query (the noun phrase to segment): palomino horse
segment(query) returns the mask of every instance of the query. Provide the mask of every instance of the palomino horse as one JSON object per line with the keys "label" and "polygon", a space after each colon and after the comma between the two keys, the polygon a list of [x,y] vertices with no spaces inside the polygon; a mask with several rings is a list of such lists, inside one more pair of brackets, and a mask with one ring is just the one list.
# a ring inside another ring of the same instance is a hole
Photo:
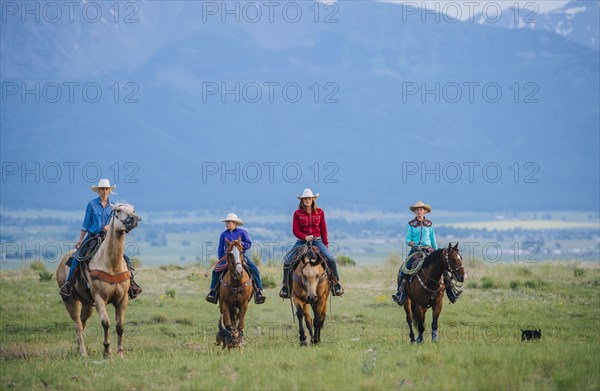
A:
{"label": "palomino horse", "polygon": [[245,260],[241,238],[231,241],[226,239],[227,247],[226,251],[227,265],[227,269],[221,278],[219,292],[219,304],[225,328],[232,336],[236,330],[239,334],[240,343],[243,343],[243,339],[244,321],[249,302],[252,296],[253,290],[252,280],[248,273],[244,267]]}
{"label": "palomino horse", "polygon": [[442,280],[442,276],[445,271],[450,271],[459,282],[463,282],[466,276],[457,242],[453,248],[450,242],[449,247],[442,249],[438,249],[426,257],[421,268],[406,286],[407,297],[404,304],[404,309],[406,313],[406,320],[409,326],[411,343],[415,342],[413,327],[413,317],[419,333],[416,342],[421,343],[423,339],[425,314],[428,308],[432,306],[433,317],[432,326],[432,341],[437,341],[438,319],[442,309],[445,286]]}
{"label": "palomino horse", "polygon": [[[307,346],[306,336],[303,324],[303,317],[305,320],[306,326],[311,337],[311,343],[316,344],[321,341],[321,330],[324,325],[327,308],[327,303],[330,293],[330,285],[327,271],[324,265],[324,259],[318,251],[318,248],[311,245],[307,245],[298,249],[301,257],[294,271],[292,289],[292,299],[295,306],[299,324],[299,338],[301,346]],[[310,312],[311,307],[314,315],[314,334],[312,329],[313,321]]]}
{"label": "palomino horse", "polygon": [[[128,291],[130,284],[130,273],[124,259],[124,244],[126,234],[136,227],[140,218],[135,214],[133,206],[126,204],[113,205],[113,213],[106,236],[95,255],[91,259],[88,266],[83,268],[84,276],[90,287],[91,296],[78,278],[73,289],[73,293],[64,303],[66,308],[74,323],[78,337],[80,356],[87,356],[84,340],[84,330],[88,319],[93,313],[94,305],[101,317],[101,321],[104,331],[104,357],[110,356],[108,332],[110,324],[106,306],[110,303],[115,307],[116,329],[118,337],[118,353],[122,358],[123,354],[122,341],[123,337],[125,312],[128,304]],[[63,256],[56,272],[56,277],[59,287],[65,283],[69,270],[65,263],[74,251],[71,251]],[[79,262],[81,268],[83,262]]]}

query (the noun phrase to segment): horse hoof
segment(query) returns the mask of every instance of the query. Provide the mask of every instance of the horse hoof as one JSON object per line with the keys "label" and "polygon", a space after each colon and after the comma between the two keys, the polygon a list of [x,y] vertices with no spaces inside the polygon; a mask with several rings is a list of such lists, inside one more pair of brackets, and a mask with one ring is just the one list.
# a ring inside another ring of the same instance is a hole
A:
{"label": "horse hoof", "polygon": [[308,346],[308,342],[306,340],[302,340],[301,342],[300,340],[300,346],[304,347]]}

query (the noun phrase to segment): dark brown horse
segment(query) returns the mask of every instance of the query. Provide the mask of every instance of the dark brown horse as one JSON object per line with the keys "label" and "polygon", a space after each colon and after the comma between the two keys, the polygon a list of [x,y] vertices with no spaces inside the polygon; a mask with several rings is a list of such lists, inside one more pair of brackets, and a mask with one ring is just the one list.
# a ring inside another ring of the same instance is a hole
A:
{"label": "dark brown horse", "polygon": [[[292,289],[292,299],[295,306],[299,324],[299,338],[301,346],[307,346],[306,336],[303,324],[304,319],[313,344],[319,343],[321,339],[321,330],[324,325],[327,308],[327,303],[330,293],[330,285],[329,280],[325,266],[325,262],[323,258],[316,247],[307,245],[298,249],[301,257],[294,271]],[[313,320],[310,311],[311,307],[314,315],[314,333],[313,330]]]}
{"label": "dark brown horse", "polygon": [[252,280],[244,266],[245,262],[244,251],[240,238],[233,241],[226,240],[227,246],[226,253],[227,265],[227,269],[221,278],[219,292],[219,306],[225,328],[230,333],[239,333],[239,338],[241,344],[243,340],[244,321],[249,302],[252,296],[253,290]]}
{"label": "dark brown horse", "polygon": [[415,343],[413,328],[413,318],[419,334],[415,342],[422,343],[423,339],[425,314],[430,306],[433,312],[432,331],[432,341],[437,341],[438,319],[442,309],[445,287],[442,276],[445,271],[450,272],[459,282],[463,282],[466,276],[457,242],[453,248],[450,242],[449,247],[442,249],[438,249],[426,257],[421,268],[407,285],[407,297],[404,304],[404,309],[406,313],[406,320],[409,326],[411,343]]}

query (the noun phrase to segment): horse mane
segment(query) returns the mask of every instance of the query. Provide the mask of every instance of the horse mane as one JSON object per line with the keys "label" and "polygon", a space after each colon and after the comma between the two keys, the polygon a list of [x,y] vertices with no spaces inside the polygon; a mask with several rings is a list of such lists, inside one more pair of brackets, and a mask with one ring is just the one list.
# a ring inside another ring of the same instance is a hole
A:
{"label": "horse mane", "polygon": [[321,260],[322,262],[322,255],[319,250],[316,246],[309,246],[308,244],[304,244],[303,246],[298,247],[295,251],[295,255],[293,259],[293,263],[295,263],[302,259],[302,258],[308,254],[312,257],[313,256]]}
{"label": "horse mane", "polygon": [[118,203],[111,204],[111,206],[113,210],[117,208],[123,208],[131,209],[131,211],[134,211],[134,206],[128,203],[122,202],[116,202]]}
{"label": "horse mane", "polygon": [[423,263],[422,268],[428,267],[430,265],[435,262],[436,259],[441,256],[441,254],[444,249],[442,248],[434,251],[426,257]]}

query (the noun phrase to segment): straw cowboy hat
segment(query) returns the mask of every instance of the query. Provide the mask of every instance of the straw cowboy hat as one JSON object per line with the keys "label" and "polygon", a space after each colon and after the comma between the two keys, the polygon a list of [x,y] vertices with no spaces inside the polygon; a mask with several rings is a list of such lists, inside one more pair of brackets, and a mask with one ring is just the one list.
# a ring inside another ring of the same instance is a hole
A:
{"label": "straw cowboy hat", "polygon": [[238,226],[242,226],[244,223],[237,215],[233,213],[229,213],[226,217],[225,219],[221,220],[221,222],[225,222],[230,221],[235,222]]}
{"label": "straw cowboy hat", "polygon": [[313,193],[311,189],[307,188],[303,191],[302,195],[298,195],[297,197],[298,199],[309,198],[318,198],[320,194],[318,193],[315,195],[313,195]]}
{"label": "straw cowboy hat", "polygon": [[91,190],[97,193],[100,187],[101,188],[110,188],[112,193],[116,187],[116,185],[111,186],[109,180],[107,179],[100,179],[97,185],[95,185],[91,186]]}
{"label": "straw cowboy hat", "polygon": [[413,205],[409,206],[409,209],[414,212],[415,209],[418,208],[423,208],[427,211],[425,212],[428,213],[432,211],[432,209],[430,205],[426,204],[419,200]]}

